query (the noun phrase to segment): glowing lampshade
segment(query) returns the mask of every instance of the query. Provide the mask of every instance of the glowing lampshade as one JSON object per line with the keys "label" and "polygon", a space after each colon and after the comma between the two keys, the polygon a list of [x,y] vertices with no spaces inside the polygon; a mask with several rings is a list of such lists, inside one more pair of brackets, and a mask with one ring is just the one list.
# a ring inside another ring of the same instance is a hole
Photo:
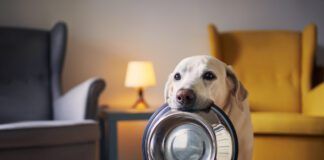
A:
{"label": "glowing lampshade", "polygon": [[153,66],[153,65],[151,62],[147,61],[132,61],[128,63],[128,65],[126,75],[125,86],[128,87],[141,88],[145,88],[150,86],[154,86],[156,82],[155,77]]}

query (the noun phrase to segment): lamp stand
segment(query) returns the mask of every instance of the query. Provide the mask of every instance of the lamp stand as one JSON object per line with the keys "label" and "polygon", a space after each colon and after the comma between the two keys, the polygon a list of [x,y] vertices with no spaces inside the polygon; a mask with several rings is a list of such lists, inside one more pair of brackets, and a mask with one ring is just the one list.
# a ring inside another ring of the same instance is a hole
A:
{"label": "lamp stand", "polygon": [[143,88],[140,87],[138,90],[138,98],[134,105],[131,107],[134,109],[146,109],[150,107],[148,105],[144,98],[143,92]]}

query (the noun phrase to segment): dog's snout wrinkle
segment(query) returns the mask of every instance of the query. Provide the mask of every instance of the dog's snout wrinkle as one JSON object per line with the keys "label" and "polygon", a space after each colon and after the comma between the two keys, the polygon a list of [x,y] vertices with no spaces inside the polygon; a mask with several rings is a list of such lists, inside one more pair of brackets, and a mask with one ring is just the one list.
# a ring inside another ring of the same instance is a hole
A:
{"label": "dog's snout wrinkle", "polygon": [[194,104],[195,100],[196,100],[196,96],[193,90],[189,89],[181,89],[177,92],[176,97],[176,99],[179,104],[183,106],[181,107],[188,107]]}

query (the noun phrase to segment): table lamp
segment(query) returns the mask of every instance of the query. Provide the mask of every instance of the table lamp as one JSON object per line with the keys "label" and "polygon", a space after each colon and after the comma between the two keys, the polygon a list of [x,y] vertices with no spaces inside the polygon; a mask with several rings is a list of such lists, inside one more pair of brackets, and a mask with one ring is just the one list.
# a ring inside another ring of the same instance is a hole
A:
{"label": "table lamp", "polygon": [[145,109],[149,107],[147,103],[144,98],[143,91],[143,89],[152,86],[154,86],[156,82],[155,77],[153,66],[152,62],[146,61],[132,61],[128,63],[126,74],[125,85],[127,87],[137,88],[138,92],[138,98],[134,105],[133,104],[132,108],[141,109]]}

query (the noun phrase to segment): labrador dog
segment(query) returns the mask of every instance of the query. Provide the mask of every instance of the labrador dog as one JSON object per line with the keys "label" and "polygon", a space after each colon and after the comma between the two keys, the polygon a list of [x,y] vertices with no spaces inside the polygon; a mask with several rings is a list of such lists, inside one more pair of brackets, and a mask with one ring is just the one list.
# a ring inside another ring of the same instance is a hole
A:
{"label": "labrador dog", "polygon": [[238,160],[252,160],[253,142],[253,130],[251,121],[250,112],[247,100],[247,92],[244,87],[237,78],[232,68],[219,60],[210,56],[202,55],[184,58],[175,68],[173,72],[170,74],[165,86],[164,94],[166,103],[168,103],[170,107],[175,108],[203,109],[213,103],[220,107],[228,115],[232,122],[237,133],[239,144],[239,151]]}

